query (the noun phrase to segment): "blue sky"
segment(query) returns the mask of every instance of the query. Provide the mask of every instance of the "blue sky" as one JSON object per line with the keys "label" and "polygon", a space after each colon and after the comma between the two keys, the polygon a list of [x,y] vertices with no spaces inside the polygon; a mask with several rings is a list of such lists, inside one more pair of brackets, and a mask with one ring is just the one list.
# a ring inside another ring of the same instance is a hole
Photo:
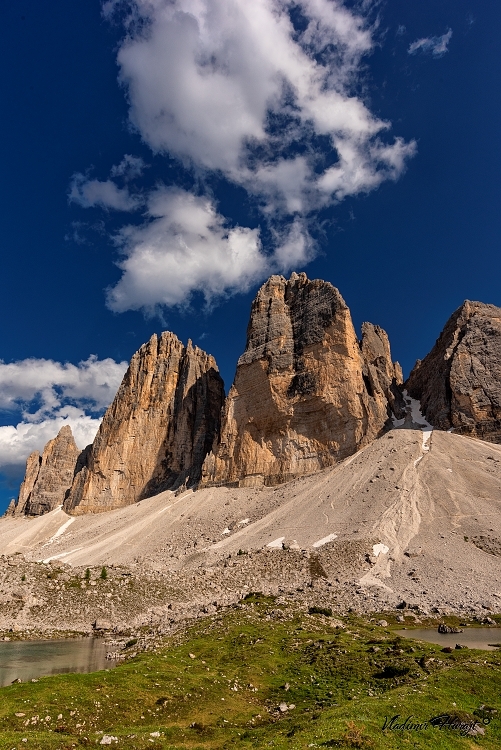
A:
{"label": "blue sky", "polygon": [[428,352],[449,315],[467,298],[500,305],[500,61],[498,48],[501,14],[499,3],[458,0],[362,2],[259,0],[135,0],[130,3],[87,0],[54,0],[49,4],[21,0],[2,9],[1,154],[2,279],[0,349],[0,512],[17,493],[25,459],[69,421],[81,446],[91,439],[133,352],[154,333],[167,328],[214,354],[228,389],[243,348],[250,303],[259,285],[270,274],[302,270],[337,286],[349,304],[357,330],[365,319],[382,326],[389,333],[393,355],[408,373],[415,360]]}

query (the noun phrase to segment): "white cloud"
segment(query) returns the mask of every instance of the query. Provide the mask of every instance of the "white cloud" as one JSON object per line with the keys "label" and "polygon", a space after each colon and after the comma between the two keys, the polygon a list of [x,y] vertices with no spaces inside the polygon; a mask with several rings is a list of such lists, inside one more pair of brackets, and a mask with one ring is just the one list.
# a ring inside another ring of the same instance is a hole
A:
{"label": "white cloud", "polygon": [[448,31],[441,36],[422,38],[409,45],[408,54],[414,54],[419,51],[432,54],[435,57],[443,56],[448,50],[448,45],[452,35],[452,30],[448,28]]}
{"label": "white cloud", "polygon": [[116,286],[108,290],[107,301],[109,308],[117,312],[129,309],[143,309],[150,314],[155,314],[157,305],[171,306],[187,304],[193,291],[200,290],[209,305],[215,298],[237,291],[243,291],[270,273],[290,271],[294,267],[303,266],[313,256],[313,244],[304,222],[298,216],[283,230],[272,229],[275,248],[273,253],[266,256],[262,250],[259,230],[240,227],[226,228],[224,219],[216,210],[212,201],[177,188],[160,188],[150,195],[148,208],[149,222],[140,226],[129,226],[122,229],[115,239],[126,257],[118,265],[123,271],[122,277]]}
{"label": "white cloud", "polygon": [[[363,58],[375,47],[368,19],[343,5],[341,0],[140,0],[111,0],[102,7],[106,16],[118,9],[127,11],[125,36],[117,53],[121,82],[128,92],[130,121],[155,153],[175,156],[202,178],[209,174],[221,174],[231,183],[244,188],[257,202],[272,234],[280,243],[264,254],[256,230],[239,227],[228,231],[210,200],[180,191],[155,191],[148,199],[148,217],[144,226],[124,228],[120,237],[126,257],[119,263],[125,274],[108,296],[108,305],[116,311],[179,304],[196,288],[208,297],[243,290],[273,269],[308,261],[314,254],[308,227],[318,209],[377,188],[384,180],[397,180],[416,151],[416,143],[389,136],[390,124],[371,112],[365,100],[355,92],[363,77]],[[301,29],[293,26],[291,12],[293,8],[304,16]],[[332,166],[324,167],[324,160],[334,154],[338,157]],[[284,223],[291,227],[288,240],[282,241]],[[179,230],[172,215],[183,213]],[[195,210],[181,211],[181,203]]]}
{"label": "white cloud", "polygon": [[[334,0],[301,0],[297,4],[310,23],[301,34],[294,29],[288,13],[293,3],[282,0],[167,0],[134,0],[135,14],[148,22],[127,35],[118,54],[121,80],[128,87],[131,120],[154,151],[172,154],[208,170],[221,170],[228,178],[254,192],[262,190],[268,196],[273,172],[278,176],[274,186],[291,208],[297,204],[296,192],[303,190],[308,204],[317,178],[314,168],[317,154],[313,151],[303,161],[302,173],[292,185],[281,179],[291,158],[281,152],[286,143],[308,143],[313,135],[327,135],[333,148],[348,141],[359,161],[365,162],[370,139],[390,126],[372,114],[362,100],[351,93],[352,85],[360,75],[361,57],[372,49],[373,41],[364,19]],[[344,195],[372,188],[372,179],[367,183],[353,177],[359,163],[343,162],[340,171]],[[267,126],[269,113],[289,117],[286,132],[271,133]],[[256,167],[249,166],[249,157],[257,145],[267,154]]]}
{"label": "white cloud", "polygon": [[95,179],[91,180],[85,175],[81,173],[75,173],[72,178],[70,185],[69,196],[69,201],[77,204],[84,208],[98,206],[102,208],[124,211],[131,211],[137,209],[144,203],[144,199],[139,195],[130,193],[127,187],[119,188],[112,180],[100,181]]}
{"label": "white cloud", "polygon": [[143,172],[147,165],[141,157],[136,157],[129,154],[126,154],[120,163],[112,167],[110,174],[111,177],[122,177],[126,180],[134,179],[142,175]]}
{"label": "white cloud", "polygon": [[42,451],[46,443],[57,435],[62,426],[70,424],[77,446],[82,449],[93,441],[102,420],[85,415],[83,411],[69,408],[66,416],[43,420],[37,423],[21,422],[14,426],[0,426],[0,469],[7,474],[22,468],[29,454],[35,450]]}
{"label": "white cloud", "polygon": [[93,440],[101,421],[100,415],[113,399],[127,367],[127,362],[118,363],[111,359],[98,360],[96,356],[92,356],[76,365],[43,359],[28,359],[6,364],[0,360],[0,410],[12,414],[21,414],[23,418],[15,425],[0,426],[0,471],[8,474],[20,470],[29,454],[34,450],[42,450],[47,441],[55,437],[64,424],[70,424],[78,447],[83,448]]}
{"label": "white cloud", "polygon": [[108,306],[115,311],[144,308],[153,313],[156,304],[170,306],[185,303],[194,289],[201,289],[208,303],[216,296],[235,289],[245,289],[268,273],[268,260],[261,250],[259,231],[240,227],[226,229],[223,218],[216,211],[211,201],[179,189],[160,188],[150,195],[148,207],[149,222],[140,226],[130,226],[123,228],[117,238],[126,257],[119,264],[124,273],[117,285],[108,292]]}
{"label": "white cloud", "polygon": [[[112,358],[98,360],[96,356],[92,356],[76,365],[69,363],[62,363],[52,360],[31,358],[10,363],[5,363],[0,360],[0,409],[6,411],[23,410],[23,415],[26,421],[34,422],[70,404],[85,408],[91,411],[102,411],[113,399],[127,367],[127,362],[116,363]],[[27,408],[35,399],[39,407],[33,412]]]}

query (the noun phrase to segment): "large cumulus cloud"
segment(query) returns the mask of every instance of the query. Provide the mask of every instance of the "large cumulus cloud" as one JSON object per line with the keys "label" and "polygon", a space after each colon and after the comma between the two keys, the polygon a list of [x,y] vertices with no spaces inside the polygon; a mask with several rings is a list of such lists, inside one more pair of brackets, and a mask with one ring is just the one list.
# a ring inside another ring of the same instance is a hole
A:
{"label": "large cumulus cloud", "polygon": [[[309,229],[319,210],[351,196],[375,190],[383,181],[399,179],[417,146],[391,134],[390,123],[373,114],[359,90],[363,89],[364,59],[374,48],[373,31],[366,16],[335,0],[112,0],[103,5],[107,17],[120,10],[126,30],[117,55],[120,81],[128,97],[130,122],[154,153],[174,157],[198,178],[198,190],[167,194],[158,188],[146,200],[144,224],[125,227],[119,237],[125,257],[120,263],[123,274],[116,287],[108,292],[108,304],[115,311],[184,303],[192,291],[201,290],[209,297],[244,289],[273,270],[285,271],[308,261],[315,253]],[[218,213],[218,207],[203,185],[206,176],[222,176],[227,184],[243,188],[255,203],[274,242],[265,244],[258,230],[236,226]],[[79,179],[74,185],[81,206],[87,199],[115,202],[117,208],[138,208],[143,198],[125,187],[113,189],[111,179],[98,184]],[[182,212],[185,218],[177,225],[172,216]]]}

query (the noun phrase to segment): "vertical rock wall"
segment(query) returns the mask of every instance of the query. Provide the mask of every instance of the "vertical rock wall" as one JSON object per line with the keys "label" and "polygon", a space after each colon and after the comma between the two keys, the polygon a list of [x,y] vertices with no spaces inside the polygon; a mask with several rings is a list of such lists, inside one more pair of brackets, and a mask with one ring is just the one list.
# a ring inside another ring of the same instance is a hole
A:
{"label": "vertical rock wall", "polygon": [[497,443],[501,443],[501,308],[478,302],[465,301],[450,317],[431,351],[422,361],[418,360],[406,383],[406,387],[410,395],[420,400],[422,411],[428,421],[436,427],[444,430],[452,428],[457,432]]}
{"label": "vertical rock wall", "polygon": [[19,495],[15,510],[15,515],[37,516],[49,512],[64,502],[65,495],[71,486],[75,467],[80,451],[76,445],[69,425],[64,425],[56,437],[47,443],[41,456],[37,451],[31,453],[27,460],[25,477],[21,486]]}
{"label": "vertical rock wall", "polygon": [[309,281],[304,273],[292,275],[289,281],[280,276],[272,276],[260,289],[252,305],[245,352],[239,359],[235,380],[225,404],[220,437],[204,464],[202,484],[236,483],[242,486],[280,483],[296,476],[306,475],[333,464],[351,454],[381,433],[390,414],[389,397],[397,401],[396,370],[391,360],[387,336],[381,329],[366,324],[363,340],[360,344],[354,330],[349,310],[338,290],[326,281]]}
{"label": "vertical rock wall", "polygon": [[65,503],[65,510],[72,513],[98,512],[128,505],[167,489],[198,482],[203,461],[219,430],[220,414],[224,398],[224,388],[214,358],[188,342],[186,348],[173,333],[163,332],[159,338],[155,335],[134,355],[115,398],[106,412],[94,443],[76,473],[71,491]]}

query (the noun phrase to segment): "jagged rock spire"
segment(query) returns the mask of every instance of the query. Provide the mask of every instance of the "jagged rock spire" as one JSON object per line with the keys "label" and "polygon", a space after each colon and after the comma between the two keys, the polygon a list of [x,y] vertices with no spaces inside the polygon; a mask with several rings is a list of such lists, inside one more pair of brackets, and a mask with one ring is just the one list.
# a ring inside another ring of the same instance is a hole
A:
{"label": "jagged rock spire", "polygon": [[436,427],[444,430],[452,428],[457,432],[497,443],[501,443],[501,307],[467,300],[450,317],[431,351],[422,361],[418,360],[405,385],[410,395],[420,400],[422,410],[428,421]]}
{"label": "jagged rock spire", "polygon": [[155,335],[135,353],[114,400],[106,412],[94,442],[77,471],[71,491],[65,503],[65,510],[72,513],[99,512],[125,506],[168,489],[184,484],[193,485],[199,481],[203,461],[218,433],[221,409],[224,398],[224,387],[214,358],[188,341],[186,348],[172,332],[163,332],[159,338]]}
{"label": "jagged rock spire", "polygon": [[313,472],[333,464],[351,454],[380,434],[389,419],[391,403],[398,409],[397,379],[402,372],[392,363],[387,336],[380,328],[365,324],[362,341],[358,341],[348,308],[339,291],[328,282],[318,280],[310,281],[304,273],[293,273],[288,281],[283,276],[272,276],[260,289],[252,305],[245,352],[239,359],[235,380],[225,404],[220,439],[204,463],[203,483],[273,484]]}
{"label": "jagged rock spire", "polygon": [[16,515],[38,516],[50,511],[63,503],[66,493],[71,486],[73,478],[75,465],[80,452],[75,442],[70,425],[64,425],[60,430],[56,438],[52,439],[45,446],[41,456],[37,450],[31,453],[27,460],[25,476],[20,491],[15,510]]}

